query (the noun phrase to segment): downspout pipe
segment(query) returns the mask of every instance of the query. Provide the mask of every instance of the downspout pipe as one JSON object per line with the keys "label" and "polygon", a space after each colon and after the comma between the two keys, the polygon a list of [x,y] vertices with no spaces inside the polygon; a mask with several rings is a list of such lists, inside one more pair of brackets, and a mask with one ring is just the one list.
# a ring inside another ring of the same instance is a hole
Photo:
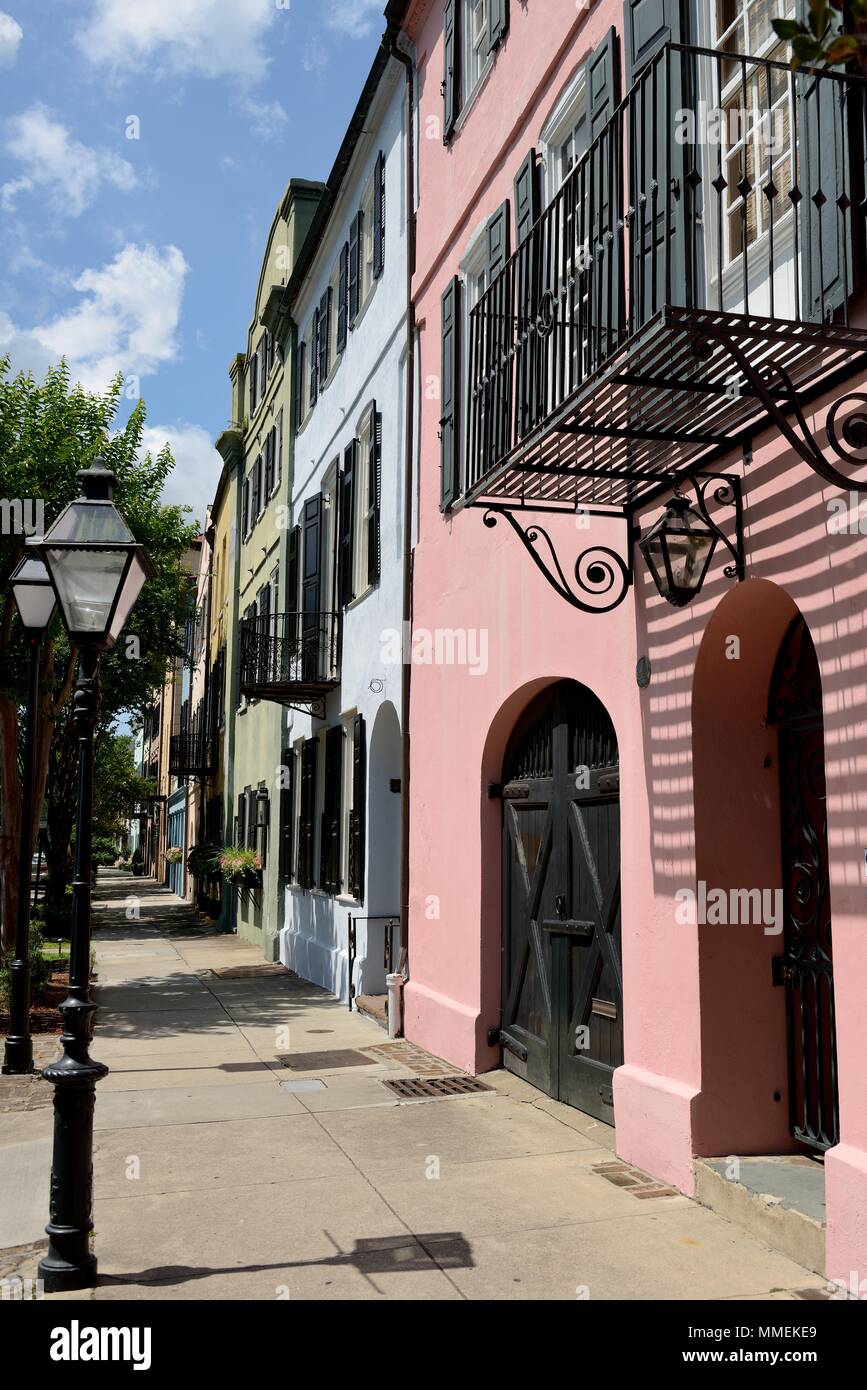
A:
{"label": "downspout pipe", "polygon": [[411,642],[407,644],[406,634],[412,632],[412,542],[414,487],[415,397],[415,358],[416,322],[413,290],[416,256],[414,65],[412,58],[398,46],[399,26],[390,25],[382,41],[389,54],[405,69],[407,98],[406,215],[406,409],[403,545],[402,631],[408,650],[403,651],[401,712],[402,734],[401,780],[400,912],[400,969],[405,974],[408,966],[409,938],[410,750]]}

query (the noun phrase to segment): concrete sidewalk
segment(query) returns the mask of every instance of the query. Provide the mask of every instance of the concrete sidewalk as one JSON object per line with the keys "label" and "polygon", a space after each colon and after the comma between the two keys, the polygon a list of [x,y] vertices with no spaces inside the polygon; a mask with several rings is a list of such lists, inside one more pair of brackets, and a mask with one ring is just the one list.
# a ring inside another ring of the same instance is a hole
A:
{"label": "concrete sidewalk", "polygon": [[[112,875],[101,879],[96,918],[99,1017],[92,1054],[112,1069],[96,1091],[95,1238],[101,1281],[84,1299],[682,1299],[795,1298],[824,1281],[683,1196],[655,1196],[658,1185],[634,1186],[614,1167],[612,1130],[547,1098],[503,1071],[482,1078],[491,1091],[458,1098],[400,1101],[383,1082],[400,1077],[454,1074],[454,1069],[386,1036],[374,1022],[350,1012],[325,992],[263,962],[255,948],[203,925],[197,913],[151,882]],[[33,1210],[47,1203],[46,1157],[51,1125],[50,1105],[38,1103],[0,1115],[0,1189],[6,1202],[6,1173],[15,1172]],[[0,1251],[0,1272],[34,1276],[38,1250]],[[15,1225],[19,1246],[36,1240],[31,1216]],[[138,898],[139,920],[127,920],[123,908],[131,896]]]}

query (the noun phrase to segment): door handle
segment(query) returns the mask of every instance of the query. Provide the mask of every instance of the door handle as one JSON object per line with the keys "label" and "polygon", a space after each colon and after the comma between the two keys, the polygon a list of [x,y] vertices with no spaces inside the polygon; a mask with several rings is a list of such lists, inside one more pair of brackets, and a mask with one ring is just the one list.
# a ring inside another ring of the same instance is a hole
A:
{"label": "door handle", "polygon": [[564,895],[557,895],[555,899],[555,911],[560,921],[566,921],[566,900]]}

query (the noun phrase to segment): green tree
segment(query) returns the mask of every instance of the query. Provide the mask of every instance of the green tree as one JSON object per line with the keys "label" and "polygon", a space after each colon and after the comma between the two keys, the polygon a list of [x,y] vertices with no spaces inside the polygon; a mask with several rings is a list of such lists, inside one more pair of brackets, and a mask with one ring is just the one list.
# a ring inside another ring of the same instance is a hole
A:
{"label": "green tree", "polygon": [[[146,585],[116,649],[104,657],[100,732],[112,726],[121,710],[143,706],[178,649],[177,625],[187,609],[188,579],[181,562],[198,528],[189,525],[182,508],[163,506],[160,493],[175,463],[167,446],[155,457],[139,458],[146,407],[138,401],[125,425],[113,434],[121,398],[122,381],[118,377],[105,392],[90,392],[72,383],[65,361],[50,369],[41,383],[29,373],[11,374],[9,358],[0,358],[0,457],[3,461],[3,492],[6,498],[43,503],[45,529],[78,491],[76,474],[100,454],[118,478],[115,499],[136,538],[148,548],[157,572]],[[4,940],[8,945],[14,926],[17,901],[17,860],[20,829],[20,757],[26,661],[22,636],[6,581],[23,553],[23,536],[0,534],[0,915]],[[74,820],[76,744],[70,705],[77,653],[71,649],[58,619],[43,644],[40,668],[40,735],[36,757],[34,837],[51,772],[51,793],[48,810],[50,852],[56,863],[66,859]]]}
{"label": "green tree", "polygon": [[828,66],[849,65],[856,67],[863,73],[867,73],[867,0],[850,0],[844,11],[820,0],[808,0],[807,21],[792,19],[773,19],[773,27],[779,37],[790,42],[792,50],[792,67],[797,68],[803,64]]}

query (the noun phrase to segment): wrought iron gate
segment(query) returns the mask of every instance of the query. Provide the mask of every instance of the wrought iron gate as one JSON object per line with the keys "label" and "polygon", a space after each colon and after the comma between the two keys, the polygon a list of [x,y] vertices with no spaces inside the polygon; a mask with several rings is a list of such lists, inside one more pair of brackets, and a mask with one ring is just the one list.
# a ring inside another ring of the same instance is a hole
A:
{"label": "wrought iron gate", "polygon": [[779,652],[771,688],[769,722],[778,726],[779,740],[784,916],[784,950],[779,962],[778,982],[786,988],[789,1074],[790,1122],[794,1137],[820,1152],[838,1143],[839,1127],[831,923],[821,681],[816,652],[804,620],[799,616],[792,624]]}

